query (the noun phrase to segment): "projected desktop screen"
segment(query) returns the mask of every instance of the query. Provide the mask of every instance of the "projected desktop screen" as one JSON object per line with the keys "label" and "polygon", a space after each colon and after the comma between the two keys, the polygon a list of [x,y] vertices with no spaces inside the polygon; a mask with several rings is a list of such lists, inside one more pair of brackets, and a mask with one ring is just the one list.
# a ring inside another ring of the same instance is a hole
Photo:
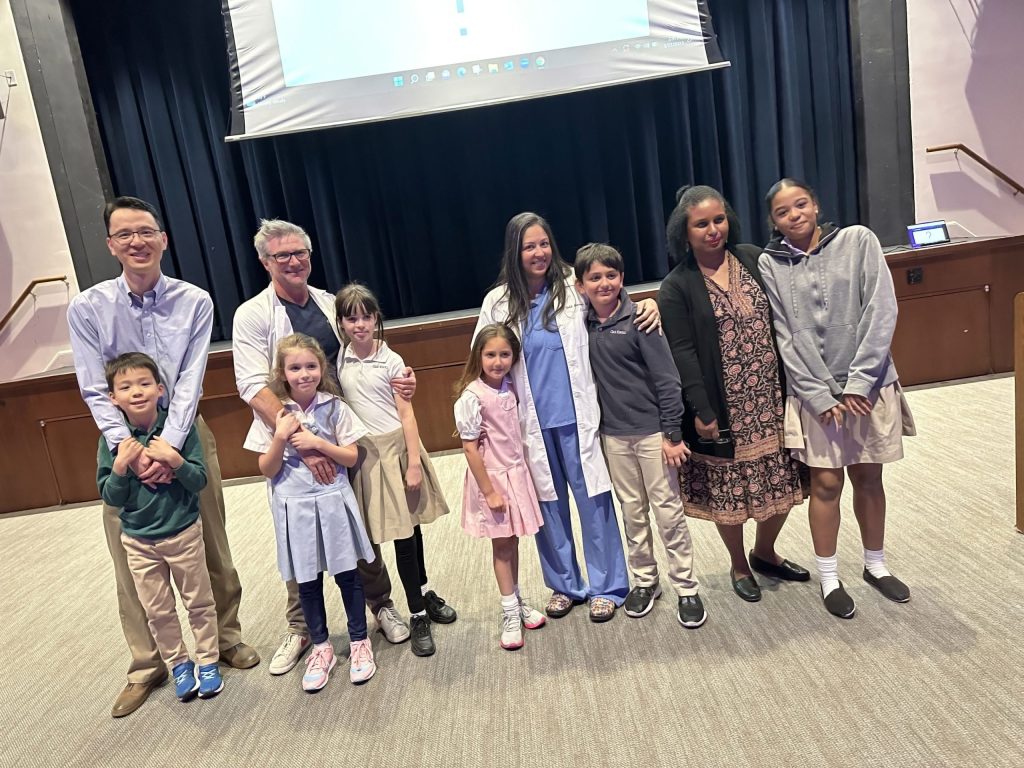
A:
{"label": "projected desktop screen", "polygon": [[223,0],[232,82],[232,118],[228,140],[270,135],[484,105],[727,66],[718,47],[705,0],[322,0]]}

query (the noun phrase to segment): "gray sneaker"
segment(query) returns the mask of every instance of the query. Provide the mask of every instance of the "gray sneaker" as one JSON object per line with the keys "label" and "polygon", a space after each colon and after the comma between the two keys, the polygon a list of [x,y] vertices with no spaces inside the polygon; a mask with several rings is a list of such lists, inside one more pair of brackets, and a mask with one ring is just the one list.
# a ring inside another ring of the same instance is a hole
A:
{"label": "gray sneaker", "polygon": [[389,604],[380,608],[376,615],[379,630],[383,633],[386,639],[393,644],[399,644],[409,639],[410,635],[410,629],[393,605]]}
{"label": "gray sneaker", "polygon": [[285,634],[279,647],[274,654],[269,665],[269,674],[274,675],[280,675],[285,674],[293,669],[304,654],[309,649],[311,642],[308,635],[301,635],[289,632]]}

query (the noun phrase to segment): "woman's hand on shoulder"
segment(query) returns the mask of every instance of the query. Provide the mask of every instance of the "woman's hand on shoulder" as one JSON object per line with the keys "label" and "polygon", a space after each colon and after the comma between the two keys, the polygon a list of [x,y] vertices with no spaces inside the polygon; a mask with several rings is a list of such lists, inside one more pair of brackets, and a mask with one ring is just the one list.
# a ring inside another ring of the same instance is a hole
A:
{"label": "woman's hand on shoulder", "polygon": [[652,298],[648,298],[637,302],[636,307],[634,322],[638,329],[647,333],[650,333],[657,329],[661,335],[661,321],[660,312],[657,302]]}

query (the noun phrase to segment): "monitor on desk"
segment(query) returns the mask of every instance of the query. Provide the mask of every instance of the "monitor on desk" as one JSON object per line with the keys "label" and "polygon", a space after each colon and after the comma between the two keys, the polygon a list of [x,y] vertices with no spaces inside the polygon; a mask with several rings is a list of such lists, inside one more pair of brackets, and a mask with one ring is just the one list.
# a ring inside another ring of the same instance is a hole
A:
{"label": "monitor on desk", "polygon": [[929,221],[908,226],[909,241],[911,248],[917,248],[940,244],[949,243],[950,239],[945,220]]}

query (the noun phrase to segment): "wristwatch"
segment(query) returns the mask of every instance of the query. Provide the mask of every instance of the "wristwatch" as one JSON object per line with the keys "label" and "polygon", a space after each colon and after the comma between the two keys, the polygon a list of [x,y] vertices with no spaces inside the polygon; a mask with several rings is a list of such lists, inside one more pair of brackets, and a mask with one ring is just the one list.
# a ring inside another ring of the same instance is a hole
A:
{"label": "wristwatch", "polygon": [[683,439],[681,430],[677,429],[672,431],[663,433],[667,440],[674,444],[680,443]]}

